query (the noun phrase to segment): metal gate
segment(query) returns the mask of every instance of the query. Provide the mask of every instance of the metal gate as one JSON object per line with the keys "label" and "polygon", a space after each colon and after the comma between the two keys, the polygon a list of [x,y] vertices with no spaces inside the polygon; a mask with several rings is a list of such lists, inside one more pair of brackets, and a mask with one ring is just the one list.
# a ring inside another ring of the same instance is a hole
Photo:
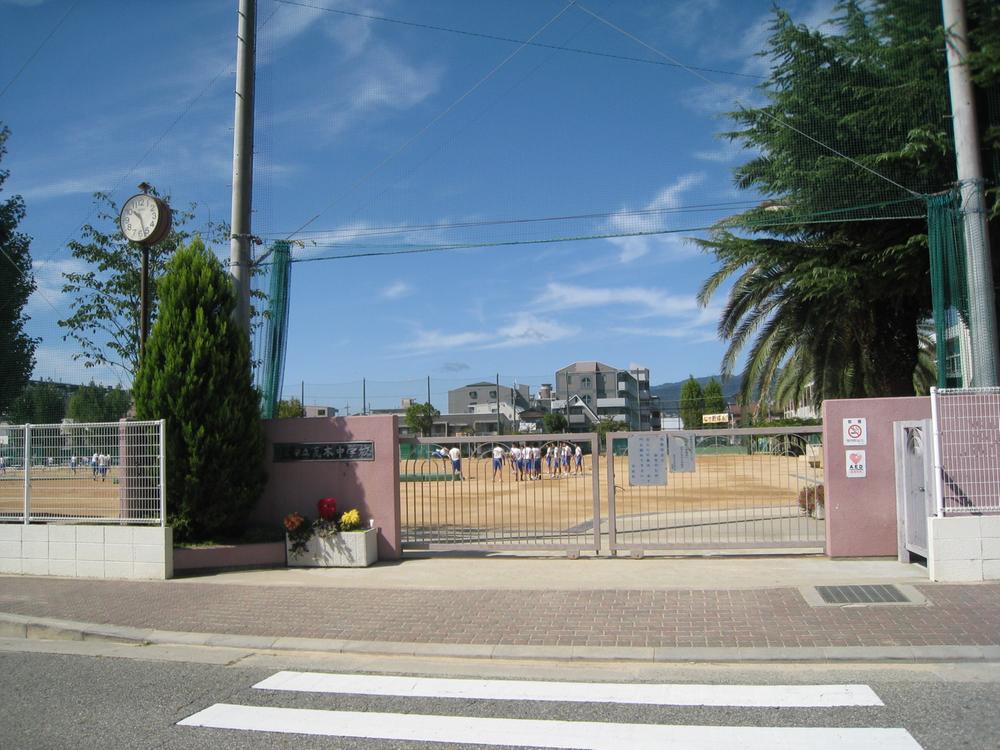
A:
{"label": "metal gate", "polygon": [[634,555],[650,549],[727,550],[764,548],[816,552],[825,549],[825,534],[822,456],[822,426],[786,428],[708,429],[659,433],[639,432],[610,433],[607,437],[608,536],[611,553],[629,549]]}
{"label": "metal gate", "polygon": [[902,561],[909,562],[909,553],[912,552],[927,559],[928,553],[928,517],[935,514],[936,504],[933,494],[931,444],[931,420],[895,422],[893,427],[895,456],[899,545],[899,556]]}
{"label": "metal gate", "polygon": [[[420,438],[400,442],[400,496],[402,541],[405,549],[520,550],[564,550],[572,556],[584,549],[600,550],[600,516],[598,442],[596,433],[579,434]],[[453,464],[452,455],[458,456],[458,464]]]}

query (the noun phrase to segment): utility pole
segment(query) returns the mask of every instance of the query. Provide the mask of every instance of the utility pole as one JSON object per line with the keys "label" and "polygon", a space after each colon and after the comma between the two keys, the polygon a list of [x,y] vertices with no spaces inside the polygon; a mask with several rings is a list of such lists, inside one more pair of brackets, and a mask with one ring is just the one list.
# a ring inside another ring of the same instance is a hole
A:
{"label": "utility pole", "polygon": [[966,61],[969,51],[965,0],[942,0],[944,26],[946,31],[949,87],[952,106],[958,182],[961,196],[961,206],[966,255],[969,298],[969,323],[972,353],[973,387],[997,386],[998,343],[992,269],[984,193],[984,180],[981,162],[973,89],[970,72]]}
{"label": "utility pole", "polygon": [[254,120],[256,0],[239,0],[238,21],[232,188],[230,273],[233,277],[237,303],[233,318],[247,336],[250,328],[250,263]]}

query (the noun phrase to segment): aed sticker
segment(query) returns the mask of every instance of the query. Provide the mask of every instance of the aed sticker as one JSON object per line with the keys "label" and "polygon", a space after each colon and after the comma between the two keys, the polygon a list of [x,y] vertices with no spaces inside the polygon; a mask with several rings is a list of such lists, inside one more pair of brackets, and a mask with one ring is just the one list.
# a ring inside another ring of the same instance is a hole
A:
{"label": "aed sticker", "polygon": [[845,452],[846,456],[846,474],[847,478],[865,478],[867,474],[866,451],[862,450],[849,450]]}

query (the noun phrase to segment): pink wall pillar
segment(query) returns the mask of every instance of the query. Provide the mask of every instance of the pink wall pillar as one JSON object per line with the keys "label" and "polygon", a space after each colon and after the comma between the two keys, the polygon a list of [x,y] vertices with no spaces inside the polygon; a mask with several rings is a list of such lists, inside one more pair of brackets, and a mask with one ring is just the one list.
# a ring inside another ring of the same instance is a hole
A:
{"label": "pink wall pillar", "polygon": [[[823,443],[825,486],[827,554],[832,557],[869,556],[897,556],[897,517],[893,421],[930,419],[930,399],[925,397],[894,398],[829,400],[823,403]],[[864,417],[867,421],[867,445],[844,446],[843,419]],[[865,478],[847,478],[847,453],[852,450],[864,450],[866,457],[867,469]]]}
{"label": "pink wall pillar", "polygon": [[[360,416],[353,417],[278,419],[265,421],[265,464],[269,478],[262,497],[252,517],[259,522],[280,525],[285,515],[294,511],[316,518],[316,502],[323,497],[335,497],[339,512],[354,508],[359,510],[365,523],[373,518],[378,529],[378,559],[400,559],[402,552],[400,521],[398,421],[397,416]],[[279,443],[342,443],[352,441],[374,441],[375,461],[339,461],[307,460],[275,461],[274,444]]]}

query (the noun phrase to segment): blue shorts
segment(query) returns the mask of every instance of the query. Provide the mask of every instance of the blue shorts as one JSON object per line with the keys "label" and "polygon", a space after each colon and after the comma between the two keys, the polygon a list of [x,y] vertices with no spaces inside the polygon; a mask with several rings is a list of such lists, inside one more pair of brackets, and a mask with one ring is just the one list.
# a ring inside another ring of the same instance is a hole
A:
{"label": "blue shorts", "polygon": [[502,459],[498,458],[493,458],[493,469],[496,470],[501,468],[502,464]]}
{"label": "blue shorts", "polygon": [[460,459],[458,460],[452,460],[452,465],[453,471],[460,471],[461,469],[461,461]]}
{"label": "blue shorts", "polygon": [[537,472],[541,470],[541,459],[539,456],[539,458],[533,460],[534,468]]}
{"label": "blue shorts", "polygon": [[582,455],[575,457],[577,466],[581,466],[582,462]]}

